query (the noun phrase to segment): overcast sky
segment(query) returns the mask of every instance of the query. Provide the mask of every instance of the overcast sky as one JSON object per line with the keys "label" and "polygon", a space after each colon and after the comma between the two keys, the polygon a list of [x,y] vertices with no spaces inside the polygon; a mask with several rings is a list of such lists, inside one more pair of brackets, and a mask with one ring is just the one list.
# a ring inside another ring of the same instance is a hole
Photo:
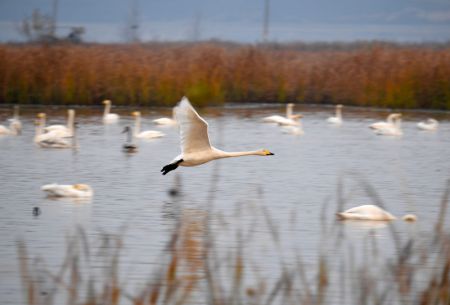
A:
{"label": "overcast sky", "polygon": [[[264,0],[97,0],[59,0],[57,14],[58,26],[83,26],[87,30],[83,38],[88,41],[113,42],[125,41],[124,32],[131,14],[133,2],[136,2],[140,38],[144,41],[153,40],[184,40],[193,38],[208,39],[213,38],[246,42],[254,42],[261,41]],[[273,41],[344,41],[380,39],[395,41],[450,41],[450,0],[270,0],[270,18],[269,39]],[[51,14],[54,0],[0,0],[0,41],[13,41],[24,40],[17,29],[17,24],[35,9],[39,9],[41,13]],[[66,35],[68,30],[61,27],[58,35]]]}

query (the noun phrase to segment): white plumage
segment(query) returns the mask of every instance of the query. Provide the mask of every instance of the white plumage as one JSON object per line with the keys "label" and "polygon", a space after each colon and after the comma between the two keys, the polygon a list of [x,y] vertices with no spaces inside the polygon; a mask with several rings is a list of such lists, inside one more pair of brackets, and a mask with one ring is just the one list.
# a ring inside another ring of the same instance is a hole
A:
{"label": "white plumage", "polygon": [[62,197],[83,198],[88,198],[93,196],[93,191],[90,186],[86,184],[82,184],[64,185],[54,183],[52,184],[43,185],[41,188],[42,191],[46,192],[48,196],[55,197]]}
{"label": "white plumage", "polygon": [[430,118],[429,118],[425,121],[419,122],[416,127],[422,130],[431,131],[437,130],[439,124],[437,120]]}
{"label": "white plumage", "polygon": [[108,124],[112,123],[116,123],[119,119],[120,118],[118,114],[112,113],[110,113],[111,105],[111,101],[109,100],[104,100],[103,103],[105,105],[103,117],[103,123]]}
{"label": "white plumage", "polygon": [[343,121],[342,116],[342,111],[343,105],[338,104],[335,108],[335,116],[333,117],[329,117],[327,120],[328,123],[330,123],[338,125],[342,124]]}
{"label": "white plumage", "polygon": [[135,120],[134,137],[139,138],[147,139],[158,138],[163,137],[165,134],[159,131],[151,130],[144,131],[140,132],[141,124],[141,113],[138,111],[136,111],[131,114],[135,117]]}
{"label": "white plumage", "polygon": [[343,212],[337,213],[337,217],[340,219],[357,220],[367,220],[382,221],[395,220],[396,218],[395,216],[379,207],[374,205],[362,205],[347,210]]}

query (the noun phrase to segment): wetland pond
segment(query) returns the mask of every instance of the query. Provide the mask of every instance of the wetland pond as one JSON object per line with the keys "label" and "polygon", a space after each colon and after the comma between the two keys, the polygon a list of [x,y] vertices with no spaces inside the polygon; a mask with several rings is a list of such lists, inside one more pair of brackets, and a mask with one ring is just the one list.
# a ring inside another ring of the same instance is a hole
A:
{"label": "wetland pond", "polygon": [[[35,117],[38,112],[46,112],[48,124],[65,123],[65,108],[24,106],[20,109],[24,133],[19,136],[0,136],[0,304],[24,304],[17,248],[17,240],[23,240],[31,257],[41,257],[51,271],[56,273],[66,254],[68,238],[80,227],[94,244],[105,232],[121,234],[123,242],[120,257],[120,281],[131,294],[145,284],[154,268],[158,268],[179,219],[185,214],[208,215],[218,252],[227,260],[227,253],[241,247],[251,270],[245,276],[270,280],[279,274],[280,266],[287,266],[300,254],[306,269],[316,270],[319,255],[325,253],[329,257],[341,257],[333,246],[337,231],[345,235],[345,242],[358,249],[366,245],[368,236],[378,244],[378,257],[388,258],[397,252],[392,233],[405,240],[431,230],[439,215],[441,201],[450,173],[450,112],[403,111],[402,137],[377,136],[367,127],[370,123],[386,119],[387,111],[347,107],[343,109],[344,123],[338,127],[328,124],[325,119],[334,113],[333,107],[297,105],[293,111],[303,113],[304,136],[284,134],[279,126],[260,122],[263,117],[274,114],[285,114],[282,106],[261,104],[203,108],[198,111],[209,124],[211,144],[226,151],[252,150],[266,148],[276,155],[268,157],[253,156],[215,161],[196,167],[181,167],[163,177],[159,170],[181,152],[177,127],[153,125],[152,119],[171,116],[170,108],[112,108],[122,117],[117,124],[102,125],[102,108],[76,108],[78,149],[42,149],[33,143]],[[379,197],[388,211],[399,217],[407,213],[415,213],[420,220],[412,224],[397,220],[391,224],[379,223],[335,222],[335,214],[340,204],[344,209],[363,204],[375,204]],[[63,184],[87,183],[94,189],[94,197],[88,201],[56,200],[46,197],[39,187],[52,182]],[[121,151],[125,141],[124,126],[133,125],[132,110],[142,111],[142,130],[158,130],[166,133],[164,138],[137,141],[140,150],[131,156]],[[419,131],[415,123],[432,116],[440,121],[439,129],[433,132]],[[0,113],[2,125],[11,113],[11,107],[1,106]],[[42,214],[33,217],[32,209],[39,206]],[[173,196],[175,186],[179,195]],[[335,298],[342,298],[337,291]],[[312,282],[315,273],[309,276]]]}

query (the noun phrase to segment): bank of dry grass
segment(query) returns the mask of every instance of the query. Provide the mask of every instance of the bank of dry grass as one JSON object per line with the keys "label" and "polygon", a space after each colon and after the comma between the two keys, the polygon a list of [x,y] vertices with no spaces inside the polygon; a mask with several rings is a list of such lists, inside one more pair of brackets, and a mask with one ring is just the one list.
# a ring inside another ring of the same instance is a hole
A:
{"label": "bank of dry grass", "polygon": [[0,45],[0,103],[83,104],[87,105],[98,104],[102,99],[109,98],[116,104],[129,105],[174,105],[183,95],[187,95],[196,105],[229,102],[276,102],[339,103],[363,106],[450,109],[450,49],[446,47],[393,46],[388,44],[362,44],[352,48],[320,48],[316,50],[297,48],[287,45],[257,46],[214,43],[192,44],[97,45]]}

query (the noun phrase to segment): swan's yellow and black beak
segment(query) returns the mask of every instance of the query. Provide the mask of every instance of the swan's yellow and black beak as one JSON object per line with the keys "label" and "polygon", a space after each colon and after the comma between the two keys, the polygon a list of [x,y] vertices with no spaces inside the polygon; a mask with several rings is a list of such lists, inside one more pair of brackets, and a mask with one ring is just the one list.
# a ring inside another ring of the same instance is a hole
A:
{"label": "swan's yellow and black beak", "polygon": [[273,155],[275,154],[266,149],[263,150],[265,156],[266,155]]}

